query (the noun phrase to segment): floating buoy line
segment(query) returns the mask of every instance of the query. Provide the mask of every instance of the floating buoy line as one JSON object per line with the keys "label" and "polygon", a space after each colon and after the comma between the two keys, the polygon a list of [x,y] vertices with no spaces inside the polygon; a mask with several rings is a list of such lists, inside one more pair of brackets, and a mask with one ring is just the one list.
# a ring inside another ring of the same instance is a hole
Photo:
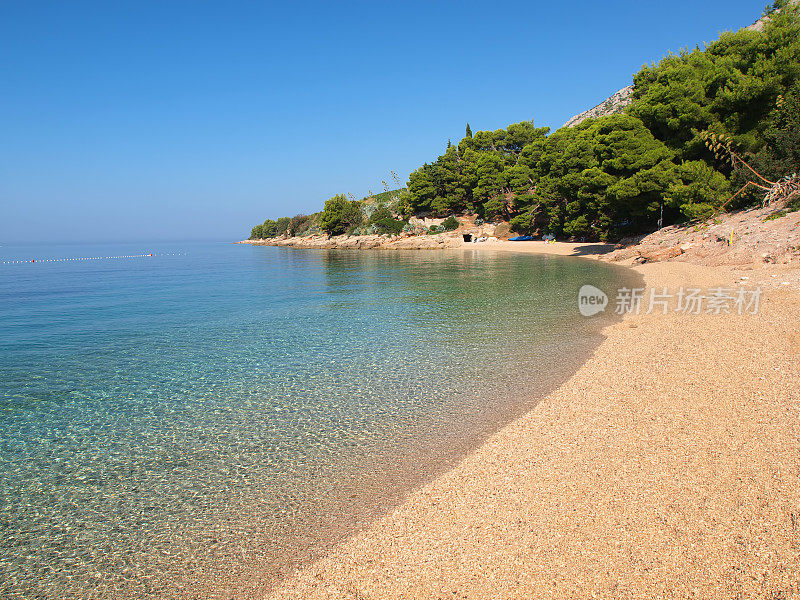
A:
{"label": "floating buoy line", "polygon": [[61,258],[45,258],[27,259],[0,261],[1,265],[22,264],[49,263],[70,262],[85,261],[130,259],[175,256],[187,256],[185,252],[177,253],[152,253],[114,256],[69,257]]}

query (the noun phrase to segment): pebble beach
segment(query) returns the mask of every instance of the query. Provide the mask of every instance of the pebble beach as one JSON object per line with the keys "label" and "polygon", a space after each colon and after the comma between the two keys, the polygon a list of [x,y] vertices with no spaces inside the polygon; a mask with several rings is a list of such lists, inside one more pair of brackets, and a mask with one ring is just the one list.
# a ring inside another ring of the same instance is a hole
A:
{"label": "pebble beach", "polygon": [[[712,267],[666,261],[632,267],[643,277],[647,290],[746,286],[764,289],[757,314],[731,312],[691,314],[642,310],[605,329],[605,339],[587,362],[567,381],[525,415],[503,428],[449,472],[412,492],[398,508],[333,549],[327,556],[297,571],[270,592],[269,598],[800,598],[800,334],[800,272],[795,264]],[[578,245],[498,243],[493,250],[576,254]]]}

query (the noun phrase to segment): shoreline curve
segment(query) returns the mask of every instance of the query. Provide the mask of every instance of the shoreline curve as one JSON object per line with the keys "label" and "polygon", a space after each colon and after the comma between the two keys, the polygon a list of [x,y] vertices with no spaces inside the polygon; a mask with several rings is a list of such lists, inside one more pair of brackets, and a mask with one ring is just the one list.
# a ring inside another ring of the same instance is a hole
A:
{"label": "shoreline curve", "polygon": [[765,289],[759,314],[638,314],[606,328],[604,341],[577,372],[527,413],[501,429],[452,469],[414,491],[400,506],[334,548],[327,556],[295,572],[272,591],[268,598],[464,598],[685,597],[793,597],[800,589],[800,429],[796,415],[800,402],[800,321],[796,308],[800,290],[797,268],[774,265],[753,271],[751,267],[706,267],[669,261],[633,267],[649,287],[759,285]]}

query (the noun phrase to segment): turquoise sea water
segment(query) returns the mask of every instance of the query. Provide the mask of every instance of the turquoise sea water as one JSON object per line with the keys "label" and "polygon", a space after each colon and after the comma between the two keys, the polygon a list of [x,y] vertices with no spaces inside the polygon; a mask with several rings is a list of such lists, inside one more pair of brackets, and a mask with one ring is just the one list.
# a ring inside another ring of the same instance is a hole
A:
{"label": "turquoise sea water", "polygon": [[220,244],[0,247],[0,260],[125,256],[153,253],[153,257],[0,264],[0,598],[255,598],[292,565],[319,555],[328,545],[389,509],[411,488],[446,467],[568,375],[598,342],[602,319],[584,319],[577,314],[577,290],[586,282],[608,290],[627,275],[606,265],[581,260],[469,251],[396,252],[310,251]]}

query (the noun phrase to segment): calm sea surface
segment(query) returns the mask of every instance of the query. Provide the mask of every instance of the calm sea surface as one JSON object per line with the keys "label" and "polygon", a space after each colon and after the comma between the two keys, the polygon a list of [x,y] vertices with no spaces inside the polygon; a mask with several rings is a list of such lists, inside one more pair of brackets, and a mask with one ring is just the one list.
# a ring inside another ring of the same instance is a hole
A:
{"label": "calm sea surface", "polygon": [[[584,319],[577,313],[577,290],[587,282],[609,291],[628,274],[591,261],[471,251],[310,251],[222,244],[159,244],[98,246],[0,246],[0,598],[255,598],[278,576],[394,506],[409,489],[440,472],[570,374],[598,342],[602,318]],[[48,259],[149,255],[153,257],[39,262]],[[32,257],[37,263],[1,264]]]}

